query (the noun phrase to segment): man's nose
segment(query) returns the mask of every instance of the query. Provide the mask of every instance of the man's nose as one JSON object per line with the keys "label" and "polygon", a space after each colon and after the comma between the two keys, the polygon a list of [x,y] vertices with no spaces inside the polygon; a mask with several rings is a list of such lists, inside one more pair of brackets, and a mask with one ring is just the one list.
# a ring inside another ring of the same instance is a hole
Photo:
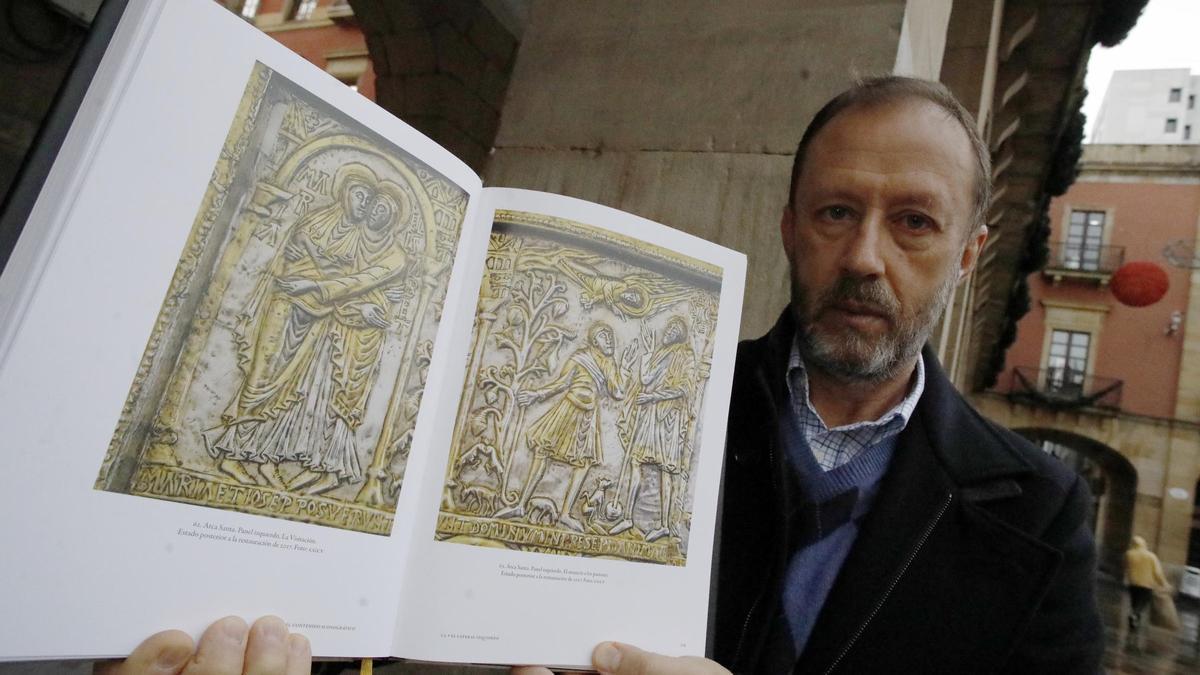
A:
{"label": "man's nose", "polygon": [[843,251],[841,263],[844,271],[859,277],[881,276],[885,270],[883,248],[887,243],[886,223],[880,214],[868,213],[852,231]]}

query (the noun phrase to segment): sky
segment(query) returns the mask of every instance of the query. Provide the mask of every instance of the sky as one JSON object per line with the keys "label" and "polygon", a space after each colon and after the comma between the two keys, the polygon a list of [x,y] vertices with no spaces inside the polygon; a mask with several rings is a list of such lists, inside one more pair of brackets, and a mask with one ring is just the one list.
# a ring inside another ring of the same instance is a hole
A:
{"label": "sky", "polygon": [[1190,68],[1194,75],[1200,75],[1200,0],[1150,0],[1134,28],[1122,43],[1111,49],[1098,46],[1093,49],[1088,66],[1086,85],[1089,92],[1082,109],[1086,116],[1085,139],[1091,138],[1094,123],[1105,91],[1114,70],[1125,70],[1171,68]]}

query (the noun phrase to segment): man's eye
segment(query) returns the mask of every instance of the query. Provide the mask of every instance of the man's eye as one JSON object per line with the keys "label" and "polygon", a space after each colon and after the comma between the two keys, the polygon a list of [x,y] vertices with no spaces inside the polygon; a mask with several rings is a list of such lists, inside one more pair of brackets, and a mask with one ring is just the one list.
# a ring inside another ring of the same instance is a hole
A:
{"label": "man's eye", "polygon": [[831,206],[824,209],[826,217],[830,220],[839,221],[848,219],[852,213],[849,208],[842,206]]}
{"label": "man's eye", "polygon": [[929,218],[918,214],[908,214],[902,217],[901,222],[906,229],[912,231],[924,231],[932,228],[933,224]]}

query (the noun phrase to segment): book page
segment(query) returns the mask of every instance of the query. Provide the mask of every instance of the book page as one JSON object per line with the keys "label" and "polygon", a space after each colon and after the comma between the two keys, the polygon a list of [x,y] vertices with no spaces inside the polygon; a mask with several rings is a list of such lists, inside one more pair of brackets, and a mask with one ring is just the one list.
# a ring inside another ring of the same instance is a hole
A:
{"label": "book page", "polygon": [[585,666],[596,643],[614,638],[667,654],[703,654],[714,522],[727,409],[745,273],[744,256],[658,224],[598,205],[543,193],[488,188],[484,207],[493,215],[490,242],[476,287],[474,331],[466,340],[463,393],[438,402],[449,454],[442,463],[431,460],[421,480],[421,514],[414,530],[396,640],[398,655],[417,659]]}
{"label": "book page", "polygon": [[125,654],[150,633],[173,626],[195,633],[219,616],[277,614],[310,638],[317,656],[383,655],[390,647],[411,490],[401,490],[439,334],[450,330],[440,320],[458,261],[459,237],[476,207],[479,179],[449,153],[209,0],[170,0],[162,9],[107,124],[95,128],[87,173],[76,182],[57,244],[0,369],[0,414],[7,465],[0,494],[0,526],[10,551],[0,562],[0,587],[10,610],[0,620],[0,657],[17,659]]}

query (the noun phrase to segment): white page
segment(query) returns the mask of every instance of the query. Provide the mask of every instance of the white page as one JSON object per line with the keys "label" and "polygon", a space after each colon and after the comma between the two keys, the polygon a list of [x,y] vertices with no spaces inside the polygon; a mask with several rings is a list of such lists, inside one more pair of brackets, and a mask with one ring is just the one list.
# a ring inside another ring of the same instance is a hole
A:
{"label": "white page", "polygon": [[[566,532],[567,526],[543,520],[556,499],[560,516],[567,494],[552,494],[553,475],[572,475],[569,463],[550,462],[528,505],[541,498],[540,512],[509,518],[494,518],[498,501],[480,510],[482,519],[446,513],[477,508],[478,487],[488,483],[499,501],[512,501],[501,480],[481,474],[488,452],[515,464],[507,491],[516,494],[529,478],[523,470],[535,462],[528,438],[559,403],[560,392],[528,406],[520,434],[504,442],[502,431],[479,422],[474,429],[481,442],[477,463],[430,459],[421,477],[421,509],[409,555],[396,638],[397,655],[421,660],[490,663],[536,663],[570,666],[587,666],[593,646],[603,640],[621,640],[666,654],[704,654],[712,544],[728,399],[736,347],[745,271],[745,256],[627,213],[565,197],[528,191],[491,188],[484,191],[482,223],[490,211],[516,211],[552,226],[544,232],[581,230],[597,240],[616,239],[624,243],[606,250],[618,257],[665,249],[719,271],[715,321],[707,320],[706,338],[691,332],[691,345],[700,356],[705,340],[711,340],[711,364],[698,415],[701,425],[689,431],[696,448],[690,464],[691,508],[684,564],[662,564],[620,558],[630,551],[643,551],[638,536],[652,531],[658,490],[644,487],[634,503],[640,514],[636,529],[623,533],[620,552],[606,558],[513,549],[503,538],[533,536],[536,530]],[[615,295],[597,291],[586,311],[575,301],[582,297],[563,287],[562,296],[571,298],[554,322],[609,323],[615,336],[614,362],[652,326],[660,326],[689,305],[678,300],[671,287],[658,286],[652,295],[661,306],[648,305],[636,297],[617,311]],[[450,457],[460,458],[475,438],[452,444],[457,429],[470,428],[476,398],[460,404],[461,394],[447,386],[439,398],[435,446],[451,447]],[[609,459],[588,465],[581,483],[598,489],[603,471],[613,472],[614,458],[625,454],[613,420],[630,400],[609,397],[599,402],[602,453]],[[578,330],[562,342],[559,357],[526,381],[526,390],[542,387],[564,369],[589,337]],[[599,256],[567,264],[586,274],[630,270],[618,283],[652,278],[627,260],[614,262]],[[606,534],[621,518],[592,511],[586,535],[563,546],[607,546],[618,538]],[[454,335],[468,382],[484,369],[488,357],[478,355],[471,336]],[[504,256],[492,253],[474,275],[473,287],[498,288],[505,269]],[[446,533],[477,526],[506,534],[463,542]],[[666,331],[658,330],[643,354],[660,349]],[[507,306],[499,307],[491,327],[502,325]],[[477,290],[463,303],[474,308],[482,292]],[[455,473],[456,485],[444,491],[449,471]],[[566,507],[575,518],[583,507],[575,502]],[[494,333],[490,339],[479,350],[495,350]],[[694,312],[684,323],[696,331]],[[522,244],[526,261],[535,249]],[[503,408],[503,396],[491,401]],[[545,340],[559,339],[551,330]],[[461,410],[469,412],[458,425]]]}
{"label": "white page", "polygon": [[[469,195],[472,211],[481,185],[472,171],[444,150],[210,0],[168,0],[108,124],[94,130],[96,143],[74,134],[61,156],[74,159],[94,147],[79,165],[89,170],[65,195],[42,195],[29,226],[63,228],[0,369],[0,424],[5,430],[0,519],[6,554],[0,557],[0,592],[7,608],[0,618],[0,659],[25,659],[123,655],[152,632],[175,626],[197,635],[211,620],[230,613],[249,618],[276,613],[311,638],[316,655],[383,655],[390,646],[402,545],[409,538],[399,517],[392,537],[92,488],[141,363],[226,138],[256,62],[367,127],[385,141],[406,150]],[[378,415],[379,402],[369,398],[368,415]],[[307,550],[286,549],[273,543],[300,544]],[[183,530],[227,539],[180,535]],[[404,490],[399,512],[413,498]]]}

